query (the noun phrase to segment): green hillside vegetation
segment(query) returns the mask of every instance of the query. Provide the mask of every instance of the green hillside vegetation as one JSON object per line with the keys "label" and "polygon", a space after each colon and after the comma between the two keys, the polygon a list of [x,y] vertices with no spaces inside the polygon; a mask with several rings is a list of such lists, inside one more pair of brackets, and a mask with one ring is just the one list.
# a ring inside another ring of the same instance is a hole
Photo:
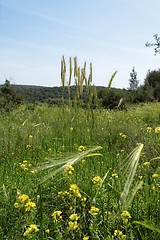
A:
{"label": "green hillside vegetation", "polygon": [[[7,93],[2,89],[6,88],[6,83],[0,86],[0,104],[2,108],[8,102],[13,102],[19,104],[20,102],[27,103],[47,103],[51,104],[60,105],[62,100],[63,95],[66,105],[69,99],[68,93],[68,89],[65,85],[64,89],[64,93],[62,87],[50,87],[22,85],[13,85],[9,83],[7,83],[8,85],[9,84],[10,91]],[[107,96],[108,90],[107,92],[107,87],[103,87],[100,86],[96,87],[97,95],[97,96],[99,100],[99,106],[106,107],[110,105],[109,101],[106,99],[110,98],[110,102],[114,101],[113,102],[113,108],[117,105],[119,101],[122,97],[129,101],[129,91],[128,91],[124,89],[120,89],[112,88],[110,92],[108,98]],[[87,101],[87,96],[88,94],[84,85],[83,87],[83,92],[81,98],[82,103],[84,103],[84,106]],[[70,97],[72,101],[74,100],[76,91],[76,86],[71,86],[70,89]],[[15,96],[15,98],[12,97],[8,98],[9,94]],[[16,98],[17,96],[19,99],[18,101]]]}
{"label": "green hillside vegetation", "polygon": [[[4,108],[8,109],[21,103],[32,103],[30,104],[37,103],[46,103],[60,106],[62,101],[62,95],[67,105],[69,98],[68,92],[68,88],[66,85],[63,92],[63,87],[50,87],[26,85],[14,85],[10,84],[10,82],[6,80],[4,84],[0,86],[0,109]],[[122,98],[126,106],[134,103],[147,102],[156,101],[160,101],[160,70],[155,70],[153,71],[148,71],[147,75],[144,81],[144,84],[140,86],[135,90],[127,89],[122,89],[112,88],[108,92],[108,87],[96,86],[97,100],[97,107],[101,107],[108,108],[112,109],[117,107],[120,100]],[[81,105],[83,106],[86,104],[88,95],[87,90],[85,84],[83,87],[83,92],[81,96]],[[76,94],[76,85],[70,87],[70,98],[73,102]],[[93,88],[93,86],[90,87]]]}

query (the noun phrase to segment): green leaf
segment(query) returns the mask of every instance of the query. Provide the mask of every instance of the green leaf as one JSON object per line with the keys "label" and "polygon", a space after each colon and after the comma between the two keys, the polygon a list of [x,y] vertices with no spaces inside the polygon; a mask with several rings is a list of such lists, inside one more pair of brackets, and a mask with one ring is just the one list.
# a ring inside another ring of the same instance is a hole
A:
{"label": "green leaf", "polygon": [[156,232],[160,233],[160,227],[158,227],[158,228],[145,222],[138,221],[134,221],[133,224],[137,224],[149,229],[153,231],[157,231]]}

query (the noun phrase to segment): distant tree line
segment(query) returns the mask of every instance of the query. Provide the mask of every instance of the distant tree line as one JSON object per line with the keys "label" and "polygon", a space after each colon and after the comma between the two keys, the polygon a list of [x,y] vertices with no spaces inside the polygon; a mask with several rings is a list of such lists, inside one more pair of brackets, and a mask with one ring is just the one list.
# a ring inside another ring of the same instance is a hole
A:
{"label": "distant tree line", "polygon": [[[139,86],[139,80],[137,80],[137,74],[134,67],[130,73],[129,86],[131,86],[127,89],[121,89],[113,88],[109,89],[105,87],[96,86],[97,95],[96,106],[95,104],[95,100],[93,100],[93,108],[98,107],[108,108],[111,109],[119,107],[121,108],[125,108],[127,104],[156,101],[160,101],[160,69],[156,70],[148,70],[147,74],[144,80],[144,84]],[[68,91],[67,87],[61,88],[63,87],[46,87],[38,86],[16,85],[12,85],[7,79],[4,84],[0,86],[0,107],[1,111],[4,110],[9,111],[18,105],[24,103],[38,103],[38,102],[51,104],[52,105],[60,105],[63,93],[65,104],[68,104]],[[83,108],[87,102],[88,97],[84,86],[83,92],[80,101]],[[70,86],[70,100],[73,101],[75,96],[76,86]],[[121,105],[118,104],[121,103]]]}

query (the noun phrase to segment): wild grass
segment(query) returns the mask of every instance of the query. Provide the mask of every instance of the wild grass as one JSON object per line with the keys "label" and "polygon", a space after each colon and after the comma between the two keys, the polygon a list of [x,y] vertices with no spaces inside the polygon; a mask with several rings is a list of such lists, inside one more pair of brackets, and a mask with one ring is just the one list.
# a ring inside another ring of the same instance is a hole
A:
{"label": "wild grass", "polygon": [[160,196],[160,179],[159,175],[160,145],[160,103],[151,103],[150,104],[138,105],[130,108],[126,111],[93,110],[94,118],[94,125],[92,117],[88,117],[88,112],[84,109],[67,106],[59,107],[50,107],[44,104],[31,107],[23,105],[14,111],[0,116],[0,162],[1,166],[0,177],[0,239],[76,239],[90,240],[95,239],[151,239],[159,240],[160,228],[159,224],[160,214],[159,202]]}

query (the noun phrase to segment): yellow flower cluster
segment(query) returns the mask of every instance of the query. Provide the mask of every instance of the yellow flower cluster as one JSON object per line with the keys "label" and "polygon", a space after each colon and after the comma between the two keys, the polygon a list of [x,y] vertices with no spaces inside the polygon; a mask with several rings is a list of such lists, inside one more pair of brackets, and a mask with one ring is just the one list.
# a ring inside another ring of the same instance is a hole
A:
{"label": "yellow flower cluster", "polygon": [[74,167],[71,165],[69,165],[65,167],[64,171],[65,175],[68,175],[66,176],[71,175],[72,175],[74,170]]}
{"label": "yellow flower cluster", "polygon": [[50,229],[46,229],[45,231],[48,235],[50,233]]}
{"label": "yellow flower cluster", "polygon": [[70,130],[70,132],[73,132],[73,127],[71,127]]}
{"label": "yellow flower cluster", "polygon": [[78,147],[78,151],[80,151],[81,152],[86,150],[86,147],[81,145],[81,146]]}
{"label": "yellow flower cluster", "polygon": [[123,138],[126,139],[128,137],[124,134],[122,133],[118,134]]}
{"label": "yellow flower cluster", "polygon": [[126,235],[123,235],[122,231],[118,230],[114,230],[114,235],[113,233],[112,239],[116,238],[117,239],[124,239],[125,240],[126,239]]}
{"label": "yellow flower cluster", "polygon": [[150,166],[150,162],[144,162],[144,166],[147,166],[145,167]]}
{"label": "yellow flower cluster", "polygon": [[78,228],[78,224],[77,221],[69,221],[68,224],[70,229],[72,230],[76,230]]}
{"label": "yellow flower cluster", "polygon": [[61,211],[54,211],[52,215],[52,216],[54,220],[54,222],[58,222],[58,220],[62,219],[62,215],[61,217],[62,213]]}
{"label": "yellow flower cluster", "polygon": [[39,230],[36,224],[31,224],[26,230],[23,235],[23,236],[27,236],[38,232]]}
{"label": "yellow flower cluster", "polygon": [[27,162],[29,161],[25,160],[21,163],[19,163],[20,167],[21,168],[25,171],[26,171],[30,170],[28,169],[32,167],[32,166],[33,165]]}
{"label": "yellow flower cluster", "polygon": [[99,208],[98,208],[94,206],[93,205],[90,209],[89,213],[93,215],[97,215],[99,211]]}
{"label": "yellow flower cluster", "polygon": [[26,144],[26,149],[30,149],[31,147],[31,145],[29,143],[27,146]]}
{"label": "yellow flower cluster", "polygon": [[152,178],[155,179],[159,177],[159,174],[156,173],[152,175]]}
{"label": "yellow flower cluster", "polygon": [[78,222],[77,222],[79,218],[78,214],[74,213],[75,214],[71,214],[69,218],[71,221],[68,222],[69,228],[72,230],[76,230],[78,227]]}
{"label": "yellow flower cluster", "polygon": [[79,217],[78,214],[74,213],[75,214],[71,214],[69,218],[70,220],[74,221],[78,221]]}
{"label": "yellow flower cluster", "polygon": [[155,133],[160,134],[160,126],[159,126],[155,128]]}
{"label": "yellow flower cluster", "polygon": [[147,132],[150,133],[151,133],[153,129],[151,128],[153,127],[147,127]]}
{"label": "yellow flower cluster", "polygon": [[111,177],[112,175],[112,178],[118,178],[118,177],[117,173],[113,172],[115,173],[112,173]]}
{"label": "yellow flower cluster", "polygon": [[29,135],[29,136],[30,141],[33,137],[32,135]]}
{"label": "yellow flower cluster", "polygon": [[89,236],[85,236],[84,235],[83,240],[89,240]]}
{"label": "yellow flower cluster", "polygon": [[25,212],[28,212],[32,209],[36,207],[36,204],[33,202],[31,200],[26,194],[18,194],[16,203],[14,204],[15,208],[19,208],[24,209]]}
{"label": "yellow flower cluster", "polygon": [[132,218],[131,217],[130,213],[128,211],[124,211],[121,213],[121,217],[122,219],[124,224],[127,224],[128,223],[128,219]]}
{"label": "yellow flower cluster", "polygon": [[68,197],[71,198],[72,197],[70,193],[67,191],[60,191],[59,193],[58,191],[58,196],[64,197]]}
{"label": "yellow flower cluster", "polygon": [[70,186],[69,191],[62,191],[58,192],[58,196],[63,198],[68,197],[66,198],[73,199],[75,197],[79,197],[77,198],[81,199],[82,203],[85,203],[86,201],[86,197],[81,195],[79,188],[76,184],[70,184]]}
{"label": "yellow flower cluster", "polygon": [[76,197],[81,198],[82,196],[79,190],[79,187],[75,184],[71,184],[69,190],[72,191],[72,192]]}
{"label": "yellow flower cluster", "polygon": [[97,186],[99,186],[102,182],[102,178],[99,176],[95,176],[92,180],[93,184]]}

